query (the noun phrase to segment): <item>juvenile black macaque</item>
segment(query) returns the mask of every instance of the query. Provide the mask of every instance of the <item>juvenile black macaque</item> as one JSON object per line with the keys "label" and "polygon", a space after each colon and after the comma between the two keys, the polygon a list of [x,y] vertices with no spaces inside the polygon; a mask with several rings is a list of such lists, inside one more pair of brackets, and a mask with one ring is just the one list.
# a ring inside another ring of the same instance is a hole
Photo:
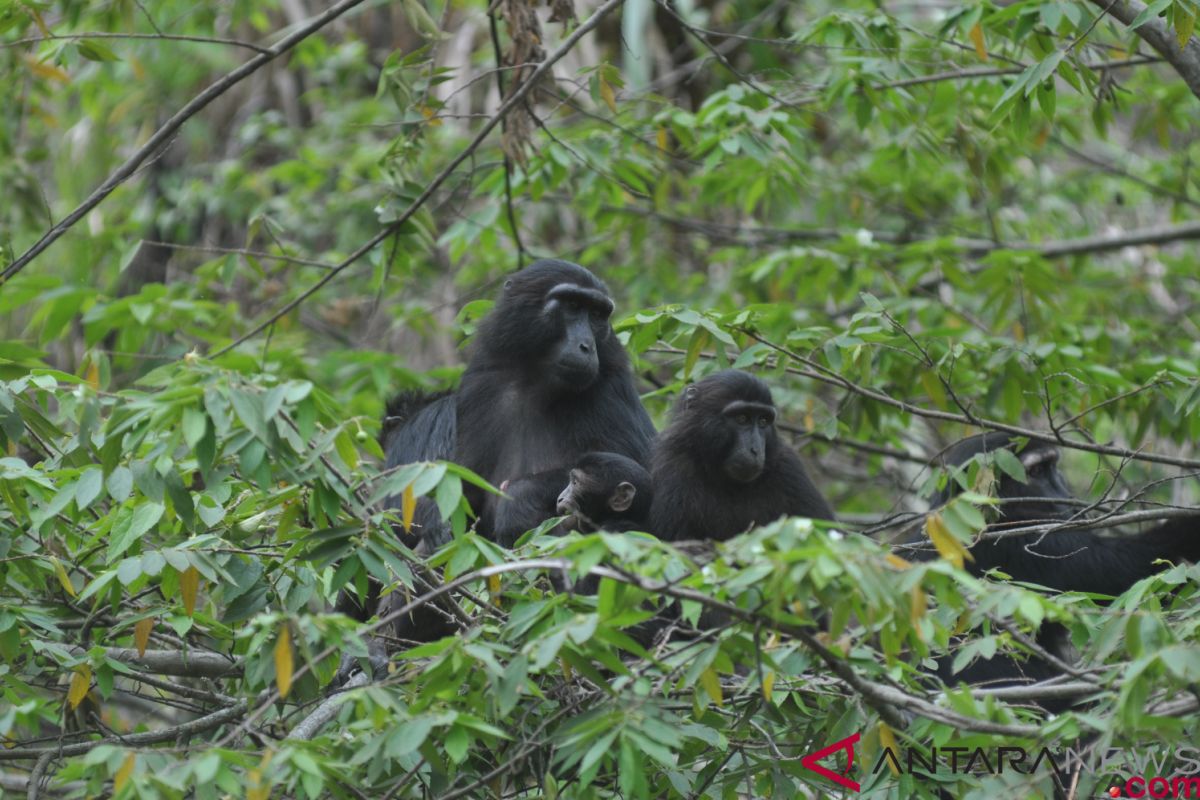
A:
{"label": "juvenile black macaque", "polygon": [[663,431],[655,448],[652,471],[654,498],[650,513],[650,531],[664,540],[726,540],[757,525],[764,525],[784,516],[799,516],[827,520],[835,519],[832,508],[810,480],[797,454],[779,439],[775,426],[776,410],[769,387],[762,380],[742,371],[728,370],[707,377],[687,388],[675,407],[670,425]]}
{"label": "juvenile black macaque", "polygon": [[571,515],[565,526],[583,532],[602,530],[618,532],[625,531],[646,530],[653,497],[652,481],[649,472],[637,462],[615,453],[593,452],[583,455],[570,470],[568,483],[555,500],[557,514]]}
{"label": "juvenile black macaque", "polygon": [[501,489],[510,497],[498,502],[495,515],[494,535],[498,543],[509,547],[524,533],[554,515],[569,517],[557,527],[562,534],[575,529],[581,532],[646,530],[652,496],[651,478],[647,470],[635,461],[619,454],[606,452],[589,452],[581,456],[569,470],[553,470],[506,483]]}
{"label": "juvenile black macaque", "polygon": [[[1138,581],[1166,568],[1155,561],[1195,561],[1200,559],[1200,516],[1171,518],[1140,535],[1103,534],[1094,530],[1062,530],[981,540],[969,549],[974,559],[965,566],[976,576],[996,568],[1017,580],[1061,591],[1075,591],[1118,596]],[[939,461],[941,466],[962,467],[977,455],[1003,449],[1011,450],[1021,461],[1027,477],[1023,483],[1001,472],[997,488],[999,519],[987,528],[988,532],[1069,520],[1078,512],[1078,505],[1058,467],[1060,450],[1052,444],[1030,441],[1021,446],[1013,437],[998,431],[968,437],[949,448]],[[1061,675],[1061,670],[1035,655],[1024,661],[998,656],[992,659],[978,659],[955,674],[950,656],[941,660],[937,674],[947,683],[1007,685],[1038,681]],[[1064,627],[1046,623],[1037,634],[1038,645],[1068,663],[1073,657]],[[927,560],[937,557],[931,545],[924,538],[900,547],[900,555],[913,560]],[[960,489],[953,480],[932,502],[934,507],[947,503]],[[1070,703],[1042,702],[1048,710],[1059,711]]]}

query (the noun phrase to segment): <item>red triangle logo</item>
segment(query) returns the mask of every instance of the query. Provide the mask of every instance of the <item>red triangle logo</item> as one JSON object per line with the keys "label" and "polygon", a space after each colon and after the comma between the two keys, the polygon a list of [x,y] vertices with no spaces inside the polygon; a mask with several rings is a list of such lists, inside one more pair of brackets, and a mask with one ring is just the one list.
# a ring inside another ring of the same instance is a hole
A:
{"label": "red triangle logo", "polygon": [[[853,767],[854,759],[854,745],[862,738],[858,732],[848,737],[801,758],[801,764],[806,768],[830,780],[839,785],[854,791],[860,791],[860,784],[846,777]],[[846,750],[848,755],[847,765],[844,773],[839,774],[821,765],[816,762],[840,750]]]}

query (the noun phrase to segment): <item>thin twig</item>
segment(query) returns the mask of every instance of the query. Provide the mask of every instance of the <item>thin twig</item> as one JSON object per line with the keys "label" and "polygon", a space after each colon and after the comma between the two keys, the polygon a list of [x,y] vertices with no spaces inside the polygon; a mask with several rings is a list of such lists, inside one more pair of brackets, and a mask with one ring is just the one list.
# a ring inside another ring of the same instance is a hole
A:
{"label": "thin twig", "polygon": [[217,80],[186,104],[166,121],[161,127],[78,206],[10,264],[0,274],[0,287],[23,269],[136,172],[143,163],[167,144],[188,120],[236,84],[279,56],[289,51],[301,42],[362,2],[364,0],[342,0],[273,46]]}
{"label": "thin twig", "polygon": [[33,44],[51,41],[101,39],[130,40],[156,40],[179,41],[237,47],[251,50],[260,54],[271,54],[271,49],[240,40],[226,38],[158,33],[84,32],[65,34],[51,34],[47,36],[31,37],[0,43],[0,50],[20,45]]}
{"label": "thin twig", "polygon": [[313,285],[254,328],[214,354],[213,358],[230,351],[257,335],[312,296],[335,277],[400,229],[429,199],[461,164],[469,158],[504,117],[521,102],[543,76],[606,16],[620,6],[625,0],[607,0],[589,19],[582,24],[551,54],[534,70],[529,79],[519,86],[471,141],[451,162],[438,173],[422,192],[394,222],[356,250]]}

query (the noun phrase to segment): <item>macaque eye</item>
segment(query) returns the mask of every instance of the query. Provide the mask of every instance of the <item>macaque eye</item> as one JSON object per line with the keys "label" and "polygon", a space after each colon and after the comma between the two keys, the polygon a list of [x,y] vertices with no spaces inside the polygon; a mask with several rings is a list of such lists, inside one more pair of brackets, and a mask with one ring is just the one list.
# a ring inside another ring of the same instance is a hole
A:
{"label": "macaque eye", "polygon": [[749,422],[749,418],[745,413],[741,413],[735,416],[735,421],[740,425],[747,425]]}
{"label": "macaque eye", "polygon": [[579,312],[582,308],[581,302],[578,299],[570,298],[565,301],[565,304],[568,310],[575,313]]}
{"label": "macaque eye", "polygon": [[758,426],[764,428],[770,426],[770,420],[765,416],[763,416],[758,418]]}

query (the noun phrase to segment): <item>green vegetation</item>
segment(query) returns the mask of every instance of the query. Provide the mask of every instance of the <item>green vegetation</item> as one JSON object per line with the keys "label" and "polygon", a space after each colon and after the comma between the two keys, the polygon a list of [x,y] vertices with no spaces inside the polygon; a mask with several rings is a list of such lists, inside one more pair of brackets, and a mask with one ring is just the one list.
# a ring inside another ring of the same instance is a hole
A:
{"label": "green vegetation", "polygon": [[[425,0],[379,3],[0,0],[0,739],[0,797],[660,798],[812,797],[842,791],[800,758],[859,732],[854,778],[875,797],[1094,797],[1131,769],[1121,760],[1100,772],[922,776],[872,770],[883,747],[1073,747],[1096,759],[1110,748],[1169,754],[1200,739],[1200,566],[1176,565],[1110,603],[973,578],[951,562],[989,513],[987,473],[930,524],[950,558],[913,567],[888,554],[890,538],[918,526],[942,474],[924,467],[930,455],[966,433],[1003,425],[1068,441],[1064,464],[1075,492],[1130,523],[1163,506],[1200,508],[1200,44],[1196,0],[800,3],[760,0],[495,3]],[[733,539],[704,569],[662,542],[631,536],[529,536],[508,552],[470,532],[460,467],[426,464],[380,476],[379,420],[391,392],[454,385],[468,341],[505,273],[540,256],[566,257],[600,274],[619,301],[616,322],[657,425],[686,381],[726,365],[751,369],[772,384],[785,427],[844,522],[840,538],[803,520],[785,520]],[[406,491],[433,496],[460,534],[426,562],[457,583],[448,596],[472,623],[460,635],[394,654],[388,676],[354,691],[309,741],[290,736],[327,695],[343,649],[362,654],[361,625],[330,610],[339,590],[374,579],[419,600],[424,566],[395,540],[380,498]],[[1068,628],[1095,701],[1052,716],[1015,697],[932,686],[920,666],[969,631],[959,657],[1015,651],[1047,620]],[[731,620],[710,634],[644,651],[629,629],[674,595],[691,621],[705,605],[725,607]],[[566,558],[574,575],[606,568],[598,597],[553,591],[544,560]]]}

